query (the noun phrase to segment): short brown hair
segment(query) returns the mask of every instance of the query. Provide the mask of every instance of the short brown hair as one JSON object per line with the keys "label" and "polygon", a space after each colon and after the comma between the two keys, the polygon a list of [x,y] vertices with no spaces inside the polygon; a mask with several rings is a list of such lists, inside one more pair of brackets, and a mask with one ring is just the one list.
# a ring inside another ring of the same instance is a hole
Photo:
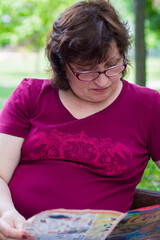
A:
{"label": "short brown hair", "polygon": [[48,58],[51,65],[51,69],[53,74],[52,78],[52,82],[57,88],[64,89],[68,89],[70,88],[66,74],[65,69],[66,63],[72,62],[79,63],[86,63],[94,60],[97,64],[105,61],[108,52],[112,42],[115,41],[122,57],[127,54],[130,43],[130,39],[126,25],[126,24],[121,22],[119,17],[115,10],[109,1],[101,0],[89,0],[78,2],[72,5],[65,10],[54,23],[53,26],[52,31],[49,36],[47,41],[46,52]]}

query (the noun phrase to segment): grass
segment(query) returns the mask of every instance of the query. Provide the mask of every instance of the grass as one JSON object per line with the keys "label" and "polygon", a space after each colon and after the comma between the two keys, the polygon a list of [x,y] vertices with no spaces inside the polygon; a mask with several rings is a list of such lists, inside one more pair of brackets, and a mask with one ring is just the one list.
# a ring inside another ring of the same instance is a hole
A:
{"label": "grass", "polygon": [[42,52],[38,54],[34,53],[28,53],[27,51],[17,52],[11,52],[1,51],[0,54],[0,104],[0,108],[1,110],[6,101],[15,88],[16,88],[23,78],[49,78],[49,77],[46,70],[48,68],[45,60],[44,55]]}
{"label": "grass", "polygon": [[[24,52],[16,53],[0,52],[0,77],[1,75],[0,82],[0,110],[2,108],[8,98],[22,79],[26,77],[45,78],[50,78],[46,72],[47,66],[43,53],[38,54],[32,53],[28,54],[28,52]],[[160,171],[151,160],[149,163],[145,171],[140,184],[139,183],[138,187],[147,189],[151,190],[160,191]],[[160,58],[149,58],[147,61],[147,75],[148,79],[147,84],[150,87],[157,88],[155,89],[160,90]],[[130,68],[130,74],[127,78],[127,81],[134,82],[134,63],[132,68]]]}
{"label": "grass", "polygon": [[13,52],[15,53],[9,52],[0,52],[0,67],[1,65],[0,72],[1,77],[0,80],[0,85],[3,86],[17,86],[23,78],[29,77],[48,78],[46,70],[47,70],[47,66],[44,55],[42,52],[38,54],[34,53],[29,53],[24,51],[22,52]]}
{"label": "grass", "polygon": [[14,91],[15,87],[6,87],[0,86],[0,111],[4,105],[6,101],[13,91]]}

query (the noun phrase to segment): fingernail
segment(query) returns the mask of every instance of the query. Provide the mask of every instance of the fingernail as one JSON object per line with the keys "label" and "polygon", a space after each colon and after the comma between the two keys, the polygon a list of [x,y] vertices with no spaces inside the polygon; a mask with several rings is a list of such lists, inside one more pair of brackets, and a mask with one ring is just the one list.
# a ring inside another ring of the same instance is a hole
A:
{"label": "fingernail", "polygon": [[27,235],[23,234],[22,237],[23,239],[27,239],[29,237]]}

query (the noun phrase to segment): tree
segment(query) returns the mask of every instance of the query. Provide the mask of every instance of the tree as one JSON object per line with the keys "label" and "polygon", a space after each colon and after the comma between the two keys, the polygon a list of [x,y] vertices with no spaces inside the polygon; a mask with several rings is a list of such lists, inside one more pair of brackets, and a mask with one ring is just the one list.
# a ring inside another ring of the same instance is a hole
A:
{"label": "tree", "polygon": [[0,36],[1,34],[0,42],[0,46],[10,45],[15,46],[19,45],[23,45],[36,53],[35,70],[37,73],[39,70],[39,53],[41,49],[45,47],[46,43],[46,37],[50,30],[52,26],[53,21],[58,17],[59,13],[65,9],[65,8],[76,0],[66,0],[68,1],[60,0],[55,1],[51,0],[14,0],[16,1],[10,0],[0,0],[0,4],[1,8],[0,13],[0,19],[2,20],[0,23]]}
{"label": "tree", "polygon": [[6,44],[24,44],[37,51],[45,45],[45,41],[47,33],[51,28],[53,22],[60,12],[64,9],[69,5],[75,1],[73,0],[66,0],[68,1],[60,0],[55,1],[51,0],[14,0],[16,1],[10,0],[0,0],[0,4],[1,8],[0,13],[0,19],[3,19],[0,23],[0,32],[1,36],[0,41],[0,45],[2,46]]}
{"label": "tree", "polygon": [[130,1],[126,0],[122,0],[119,2],[115,2],[114,0],[110,0],[115,7],[120,13],[123,19],[128,19],[132,25],[133,21],[134,22],[135,30],[135,54],[136,68],[136,72],[135,76],[137,84],[145,86],[146,82],[146,53],[148,48],[158,48],[160,45],[160,26],[159,28],[160,20],[160,0],[136,0]]}
{"label": "tree", "polygon": [[146,31],[146,39],[147,47],[151,47],[154,48],[160,45],[160,10],[160,0],[146,0],[146,25],[145,23]]}
{"label": "tree", "polygon": [[135,55],[136,73],[136,83],[142,86],[145,86],[146,84],[146,53],[145,34],[145,0],[134,0],[133,2],[134,6],[135,18]]}

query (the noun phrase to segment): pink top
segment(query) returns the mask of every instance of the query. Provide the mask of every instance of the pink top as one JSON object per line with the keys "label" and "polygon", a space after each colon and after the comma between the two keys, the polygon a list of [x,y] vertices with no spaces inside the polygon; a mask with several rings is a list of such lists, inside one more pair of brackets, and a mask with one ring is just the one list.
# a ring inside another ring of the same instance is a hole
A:
{"label": "pink top", "polygon": [[24,79],[11,96],[2,110],[0,117],[0,132],[21,137],[26,138],[22,148],[22,153],[20,162],[9,185],[15,206],[22,215],[27,218],[40,211],[55,208],[80,209],[109,209],[125,212],[130,208],[136,185],[140,182],[142,175],[150,157],[155,161],[160,160],[160,96],[157,91],[131,84],[123,80],[123,87],[121,93],[113,103],[105,109],[88,117],[81,119],[76,119],[64,106],[61,102],[58,95],[58,91],[51,86],[49,80],[28,79]]}

